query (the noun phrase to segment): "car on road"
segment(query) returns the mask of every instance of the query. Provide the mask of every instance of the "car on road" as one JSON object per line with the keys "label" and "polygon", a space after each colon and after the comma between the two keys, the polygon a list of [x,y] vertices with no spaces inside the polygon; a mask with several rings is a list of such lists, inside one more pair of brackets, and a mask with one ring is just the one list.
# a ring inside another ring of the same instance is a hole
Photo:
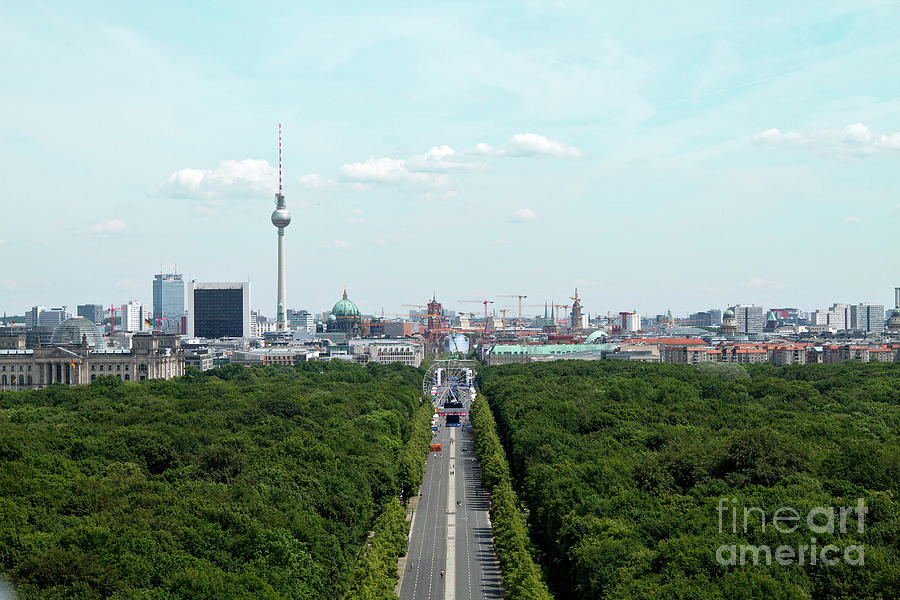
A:
{"label": "car on road", "polygon": [[460,449],[464,452],[468,450],[467,447],[463,447]]}

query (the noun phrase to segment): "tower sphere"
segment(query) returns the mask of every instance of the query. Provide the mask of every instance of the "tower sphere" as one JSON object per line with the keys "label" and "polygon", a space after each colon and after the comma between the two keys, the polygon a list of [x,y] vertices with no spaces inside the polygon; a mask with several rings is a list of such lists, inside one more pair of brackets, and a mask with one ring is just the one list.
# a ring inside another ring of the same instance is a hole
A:
{"label": "tower sphere", "polygon": [[283,228],[289,225],[291,221],[291,216],[288,210],[284,208],[278,208],[272,212],[271,216],[271,220],[273,225],[279,228]]}

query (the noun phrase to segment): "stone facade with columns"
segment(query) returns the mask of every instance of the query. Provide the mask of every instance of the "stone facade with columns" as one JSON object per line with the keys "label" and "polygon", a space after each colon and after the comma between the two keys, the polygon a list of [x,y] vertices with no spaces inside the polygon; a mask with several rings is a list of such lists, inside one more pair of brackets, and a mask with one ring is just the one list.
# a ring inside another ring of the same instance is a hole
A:
{"label": "stone facade with columns", "polygon": [[55,383],[70,385],[89,384],[98,377],[107,375],[116,377],[123,381],[139,381],[151,379],[170,379],[184,374],[184,356],[177,336],[146,333],[133,336],[131,350],[90,348],[86,343],[78,346],[65,345],[24,349],[12,349],[0,350],[0,390],[31,389],[46,387]]}

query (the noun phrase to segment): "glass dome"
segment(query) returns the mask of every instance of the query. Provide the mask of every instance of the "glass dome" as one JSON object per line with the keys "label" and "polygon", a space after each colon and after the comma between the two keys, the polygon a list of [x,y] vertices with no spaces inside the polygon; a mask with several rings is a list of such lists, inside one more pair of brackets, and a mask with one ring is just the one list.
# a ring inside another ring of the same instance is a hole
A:
{"label": "glass dome", "polygon": [[104,347],[103,336],[96,324],[83,317],[76,317],[68,319],[60,324],[55,328],[51,338],[51,345],[80,345],[84,337],[88,346],[92,348],[100,348]]}

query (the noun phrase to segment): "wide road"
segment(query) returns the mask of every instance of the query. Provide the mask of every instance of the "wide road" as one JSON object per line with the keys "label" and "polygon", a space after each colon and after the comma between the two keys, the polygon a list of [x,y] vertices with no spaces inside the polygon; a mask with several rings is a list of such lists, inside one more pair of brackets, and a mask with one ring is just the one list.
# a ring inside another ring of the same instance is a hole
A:
{"label": "wide road", "polygon": [[502,598],[503,594],[499,570],[492,541],[486,494],[480,484],[480,472],[474,454],[471,435],[466,429],[467,422],[460,428],[444,428],[443,418],[437,417],[440,428],[433,441],[442,444],[442,452],[430,452],[418,505],[412,525],[410,540],[399,598],[409,600],[440,600]]}

